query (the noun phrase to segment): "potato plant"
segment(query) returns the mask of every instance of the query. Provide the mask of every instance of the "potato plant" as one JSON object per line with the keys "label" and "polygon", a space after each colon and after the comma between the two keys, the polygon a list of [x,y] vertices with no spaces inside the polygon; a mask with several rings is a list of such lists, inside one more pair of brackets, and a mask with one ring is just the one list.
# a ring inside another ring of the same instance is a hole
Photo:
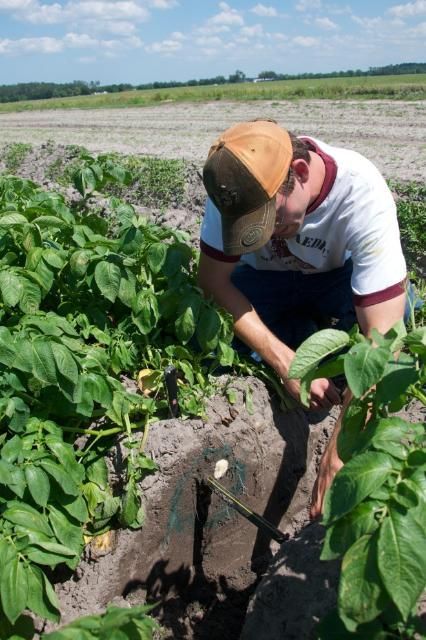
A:
{"label": "potato plant", "polygon": [[[352,638],[382,640],[389,638],[418,638],[422,632],[416,612],[416,604],[426,585],[426,440],[424,423],[412,423],[395,414],[414,398],[426,406],[426,326],[415,329],[406,335],[404,326],[397,326],[383,336],[374,331],[371,340],[354,331],[350,334],[329,328],[312,336],[301,345],[290,370],[291,377],[302,378],[304,399],[308,397],[310,382],[317,377],[338,375],[344,373],[353,398],[345,414],[338,438],[338,452],[345,465],[337,474],[326,495],[323,521],[326,533],[321,560],[342,559],[337,610],[325,618],[319,626],[318,638],[324,640]],[[395,358],[394,353],[401,349],[400,355]]]}
{"label": "potato plant", "polygon": [[[57,597],[51,583],[52,569],[63,563],[71,569],[77,567],[84,543],[83,533],[95,534],[113,526],[140,527],[143,521],[139,483],[145,474],[153,472],[157,465],[143,452],[150,422],[168,414],[168,403],[162,382],[164,369],[169,365],[178,369],[181,417],[203,414],[202,397],[213,387],[211,374],[218,366],[233,364],[231,321],[203,298],[195,283],[193,268],[195,255],[182,232],[158,227],[135,215],[132,206],[114,200],[114,225],[91,209],[87,196],[110,180],[127,180],[127,175],[111,165],[96,168],[91,160],[78,178],[84,202],[70,207],[59,193],[46,192],[30,181],[8,176],[0,178],[0,596],[0,637],[32,638],[32,624],[25,611],[56,622],[60,616]],[[120,487],[111,487],[104,455],[119,434],[128,453]],[[138,370],[148,371],[151,382],[140,394],[125,388],[122,379],[135,379]],[[84,637],[107,637],[104,633],[90,631]],[[148,625],[141,634],[128,636],[148,638]],[[84,445],[74,446],[78,436],[83,436]],[[134,432],[144,430],[142,441]]]}

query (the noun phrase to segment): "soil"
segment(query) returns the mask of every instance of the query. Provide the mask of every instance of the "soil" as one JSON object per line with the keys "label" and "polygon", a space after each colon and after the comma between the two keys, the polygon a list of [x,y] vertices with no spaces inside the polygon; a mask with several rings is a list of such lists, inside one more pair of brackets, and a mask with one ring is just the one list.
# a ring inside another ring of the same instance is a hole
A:
{"label": "soil", "polygon": [[426,161],[425,135],[426,131],[426,101],[347,101],[308,100],[296,102],[280,101],[188,103],[168,103],[153,107],[93,110],[62,110],[0,114],[0,139],[4,142],[21,142],[41,144],[51,139],[57,144],[76,144],[86,146],[91,152],[114,151],[129,154],[133,153],[170,158],[183,158],[201,166],[214,139],[226,128],[239,121],[262,117],[273,118],[297,134],[311,135],[332,144],[340,145],[359,151],[371,159],[387,178],[398,180],[424,181]]}
{"label": "soil", "polygon": [[[61,604],[63,624],[85,614],[103,611],[110,601],[125,607],[146,601],[157,604],[154,612],[162,627],[157,639],[198,640],[310,640],[317,620],[336,604],[337,563],[320,563],[319,555],[323,533],[321,525],[308,522],[309,501],[319,462],[333,429],[339,409],[320,415],[297,410],[283,413],[278,402],[258,379],[232,380],[239,401],[231,407],[221,392],[208,401],[206,420],[168,420],[152,425],[146,449],[158,462],[161,471],[143,482],[146,521],[142,530],[111,532],[87,546],[81,563],[74,575],[58,577],[56,588]],[[210,144],[223,129],[237,121],[258,117],[271,117],[298,133],[305,133],[358,150],[374,161],[388,179],[424,181],[426,113],[425,102],[372,102],[305,101],[298,103],[283,102],[186,104],[120,110],[36,112],[0,115],[2,142],[29,142],[36,145],[17,172],[50,188],[56,187],[46,175],[46,168],[56,159],[65,157],[67,144],[82,144],[92,152],[115,151],[188,160],[185,202],[164,211],[142,208],[129,192],[129,198],[140,212],[160,222],[187,231],[196,245],[205,196],[199,172]],[[220,482],[244,503],[281,530],[288,540],[280,545],[231,508],[206,483],[219,459],[227,459],[230,468]],[[115,473],[120,473],[121,448],[118,442],[110,461]],[[247,384],[252,389],[254,411],[249,413],[244,401]],[[417,421],[425,418],[424,411],[414,404],[408,410],[410,417]],[[64,189],[68,198],[78,197],[71,187]]]}

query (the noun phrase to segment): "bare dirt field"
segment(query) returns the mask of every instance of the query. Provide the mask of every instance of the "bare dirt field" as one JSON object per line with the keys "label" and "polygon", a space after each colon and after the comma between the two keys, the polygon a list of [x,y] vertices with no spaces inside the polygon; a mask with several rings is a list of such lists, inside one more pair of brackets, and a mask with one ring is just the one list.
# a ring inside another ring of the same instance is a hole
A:
{"label": "bare dirt field", "polygon": [[423,181],[426,175],[426,101],[341,101],[313,100],[299,102],[265,101],[238,103],[227,102],[163,104],[156,107],[94,110],[64,110],[0,114],[0,136],[3,143],[12,142],[43,143],[50,139],[59,144],[80,144],[94,152],[115,151],[171,158],[182,158],[201,164],[205,158],[211,143],[221,131],[239,121],[261,117],[273,118],[297,134],[309,134],[329,143],[348,147],[363,153],[375,163],[386,177],[396,180]]}
{"label": "bare dirt field", "polygon": [[[58,577],[56,583],[64,624],[80,615],[102,611],[109,601],[124,607],[147,601],[157,604],[154,614],[162,625],[157,640],[313,640],[317,621],[336,604],[338,565],[318,561],[324,532],[319,523],[309,523],[308,507],[319,461],[334,427],[338,408],[318,416],[300,409],[284,413],[276,396],[255,378],[233,380],[238,398],[232,408],[223,394],[208,400],[205,420],[167,420],[152,426],[146,449],[159,464],[160,471],[143,482],[146,525],[139,531],[121,530],[112,534],[101,549],[95,539],[87,548],[77,572]],[[1,144],[23,142],[35,145],[19,169],[19,174],[50,188],[57,188],[45,174],[46,166],[66,153],[62,145],[83,145],[93,153],[110,151],[188,160],[188,184],[184,204],[162,211],[138,207],[131,194],[127,194],[139,213],[148,214],[156,222],[187,231],[196,245],[205,196],[199,172],[211,144],[224,129],[239,121],[262,117],[273,118],[297,134],[311,135],[330,143],[354,149],[368,156],[390,180],[424,182],[426,173],[426,102],[352,101],[261,102],[242,103],[162,104],[157,107],[98,110],[69,110],[0,114]],[[226,504],[205,485],[218,459],[227,459],[230,468],[222,482],[244,502],[282,531],[287,539],[281,546]],[[424,420],[424,411],[415,404],[407,409],[407,419]],[[111,464],[119,476],[121,455],[119,447],[111,453]],[[244,399],[248,388],[253,397],[253,409],[249,412]],[[72,199],[78,196],[73,188],[65,187],[66,196]]]}

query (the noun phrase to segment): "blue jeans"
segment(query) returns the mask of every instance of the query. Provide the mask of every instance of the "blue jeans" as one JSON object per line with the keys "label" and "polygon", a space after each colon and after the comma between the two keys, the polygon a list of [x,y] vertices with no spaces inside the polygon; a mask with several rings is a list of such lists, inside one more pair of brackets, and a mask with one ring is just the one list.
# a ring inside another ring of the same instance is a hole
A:
{"label": "blue jeans", "polygon": [[[329,272],[306,274],[296,271],[275,271],[257,270],[247,265],[239,265],[232,274],[232,282],[249,300],[264,323],[278,338],[293,349],[297,348],[307,337],[325,326],[332,319],[334,328],[348,331],[356,322],[356,317],[351,287],[352,261],[348,260],[344,266]],[[248,352],[248,348],[235,338],[235,348],[241,352]]]}
{"label": "blue jeans", "polygon": [[[350,282],[352,271],[352,262],[349,258],[343,267],[328,272],[313,274],[305,274],[295,271],[267,271],[257,270],[247,265],[239,265],[232,274],[232,281],[237,288],[242,291],[249,300],[266,326],[287,345],[295,349],[308,337],[326,325],[330,326],[330,319],[334,328],[347,331],[357,322]],[[413,285],[408,281],[407,298],[404,316],[405,324],[409,320],[411,307],[418,309],[423,305],[423,301],[417,297]],[[241,341],[235,338],[234,347],[243,354],[250,351]]]}

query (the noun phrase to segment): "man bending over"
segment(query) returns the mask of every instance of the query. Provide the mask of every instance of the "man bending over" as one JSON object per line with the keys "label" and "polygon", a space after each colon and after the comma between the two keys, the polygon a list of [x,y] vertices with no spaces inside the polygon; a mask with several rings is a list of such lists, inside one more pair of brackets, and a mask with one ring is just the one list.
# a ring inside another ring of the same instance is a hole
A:
{"label": "man bending over", "polygon": [[[235,333],[242,348],[255,352],[276,371],[287,391],[296,399],[300,399],[300,383],[287,377],[297,346],[318,329],[321,318],[328,317],[337,329],[348,330],[357,321],[363,333],[368,336],[373,328],[384,334],[404,315],[406,266],[401,247],[395,204],[391,193],[379,171],[368,159],[353,151],[331,146],[308,136],[297,137],[268,119],[237,124],[224,132],[211,148],[203,172],[203,181],[209,197],[201,230],[201,254],[199,268],[199,283],[202,289],[233,316]],[[321,514],[324,494],[341,464],[337,454],[336,429],[323,456],[312,498],[311,517]],[[342,403],[340,393],[331,380],[323,378],[311,382],[310,408],[316,410]]]}

